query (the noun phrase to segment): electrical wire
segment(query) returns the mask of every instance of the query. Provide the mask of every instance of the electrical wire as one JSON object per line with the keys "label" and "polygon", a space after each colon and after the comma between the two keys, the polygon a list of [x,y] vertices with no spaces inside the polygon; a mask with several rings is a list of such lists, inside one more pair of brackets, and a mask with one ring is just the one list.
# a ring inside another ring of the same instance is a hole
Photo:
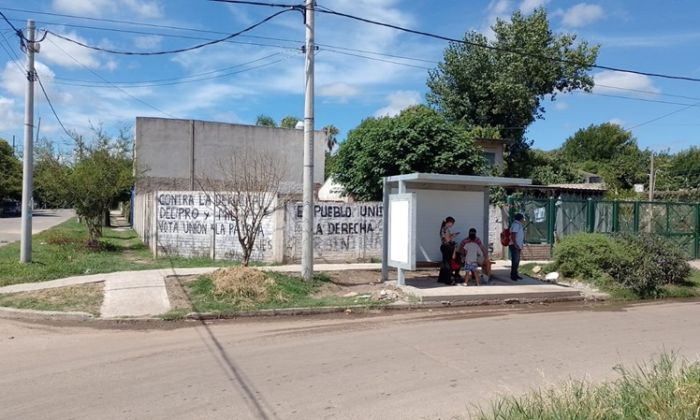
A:
{"label": "electrical wire", "polygon": [[328,48],[324,48],[323,51],[327,51],[332,53],[356,57],[363,58],[375,61],[389,63],[409,67],[427,70],[432,70],[432,68],[405,63],[373,57],[368,56],[364,55],[341,51],[334,49]]}
{"label": "electrical wire", "polygon": [[567,59],[552,57],[499,47],[486,44],[472,42],[427,32],[415,30],[391,24],[373,20],[335,11],[321,6],[315,10],[321,13],[334,15],[379,26],[385,27],[405,32],[432,38],[491,50],[501,52],[509,53],[531,58],[581,66],[619,72],[643,75],[653,77],[696,82],[700,82],[700,78],[672,75],[634,70],[594,64],[589,64]]}
{"label": "electrical wire", "polygon": [[39,75],[35,71],[36,80],[37,80],[45,98],[53,114],[64,132],[69,138],[74,139],[74,135],[68,131],[63,123],[59,117],[48,95]]}
{"label": "electrical wire", "polygon": [[696,102],[698,103],[691,104],[679,109],[643,122],[636,124],[625,129],[629,131],[633,129],[646,125],[650,124],[657,121],[668,117],[691,108],[694,107],[700,106],[700,102]]}
{"label": "electrical wire", "polygon": [[67,41],[89,49],[113,54],[126,55],[146,56],[165,55],[186,52],[196,50],[208,46],[216,44],[232,39],[261,25],[284,13],[291,11],[291,9],[287,9],[275,13],[252,25],[240,31],[231,34],[225,37],[184,48],[162,51],[141,52],[137,51],[125,51],[99,47],[90,45],[59,34],[52,31],[45,31],[52,35]]}
{"label": "electrical wire", "polygon": [[284,4],[270,3],[253,1],[241,0],[210,0],[208,1],[219,2],[236,4],[253,5],[259,6],[278,7],[293,8],[304,7],[304,4]]}
{"label": "electrical wire", "polygon": [[[98,73],[86,66],[50,39],[50,38],[46,39],[55,46],[79,65],[88,71],[95,75],[106,83],[110,84],[111,82],[106,79]],[[139,98],[132,95],[121,87],[117,87],[121,92],[135,100],[152,109],[164,115],[177,119],[178,117],[166,112],[147,102]]]}

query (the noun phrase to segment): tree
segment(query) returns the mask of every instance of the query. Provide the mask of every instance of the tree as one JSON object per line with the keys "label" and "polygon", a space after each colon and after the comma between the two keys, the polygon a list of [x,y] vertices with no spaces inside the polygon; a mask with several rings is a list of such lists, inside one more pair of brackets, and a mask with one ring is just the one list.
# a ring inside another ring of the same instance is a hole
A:
{"label": "tree", "polygon": [[297,117],[291,116],[286,116],[281,120],[280,125],[280,127],[285,128],[296,128],[297,123],[300,121]]}
{"label": "tree", "polygon": [[527,152],[528,157],[529,171],[527,177],[532,179],[534,184],[540,185],[574,183],[582,181],[582,176],[575,166],[565,159],[559,151],[548,152],[534,149]]}
{"label": "tree", "polygon": [[241,262],[242,266],[248,266],[255,247],[256,242],[262,230],[262,222],[276,210],[281,203],[278,199],[285,173],[286,165],[280,163],[274,155],[258,149],[244,148],[219,163],[219,172],[215,178],[203,177],[198,181],[200,187],[220,213],[225,215],[235,223],[235,232],[242,250]]}
{"label": "tree", "polygon": [[255,125],[258,126],[272,127],[276,127],[276,124],[273,118],[267,115],[261,114],[257,116],[256,123]]}
{"label": "tree", "polygon": [[694,146],[690,148],[679,152],[672,158],[669,169],[669,175],[673,181],[673,185],[675,189],[696,189],[700,188],[700,147]]}
{"label": "tree", "polygon": [[501,138],[513,140],[508,147],[509,161],[508,174],[517,174],[519,158],[529,147],[530,143],[524,136],[526,128],[537,119],[542,119],[545,111],[542,102],[549,94],[552,101],[558,92],[568,92],[580,89],[588,91],[593,87],[593,79],[587,72],[595,62],[599,46],[589,46],[586,41],[577,42],[574,34],[555,34],[551,31],[545,10],[539,7],[529,16],[516,10],[509,21],[500,20],[492,27],[496,39],[491,42],[483,35],[473,30],[464,35],[464,43],[451,42],[445,50],[443,60],[436,69],[430,71],[427,84],[431,91],[427,94],[427,101],[445,115],[448,120],[463,124],[468,128],[478,126],[499,128]]}
{"label": "tree", "polygon": [[630,131],[627,131],[617,124],[611,123],[604,123],[599,125],[592,124],[588,127],[584,129],[580,129],[572,136],[565,140],[561,148],[563,155],[571,161],[583,162],[586,161],[611,161],[627,153],[632,149],[638,148],[635,139]]}
{"label": "tree", "polygon": [[65,181],[70,173],[71,169],[66,158],[56,151],[52,142],[46,138],[42,138],[34,147],[34,164],[33,195],[35,206],[47,208],[62,208],[69,207],[67,186]]}
{"label": "tree", "polygon": [[77,137],[76,142],[76,157],[70,172],[63,181],[67,192],[67,201],[71,203],[77,214],[84,222],[88,229],[89,237],[88,244],[93,247],[97,245],[102,233],[102,228],[105,217],[112,205],[117,202],[127,200],[134,182],[133,163],[130,148],[132,141],[131,137],[126,130],[122,130],[116,139],[112,139],[103,132],[101,128],[95,128],[95,138],[88,143]]}
{"label": "tree", "polygon": [[0,139],[0,199],[7,198],[19,199],[22,194],[22,165],[19,159],[16,157],[12,148],[4,139]]}
{"label": "tree", "polygon": [[339,129],[333,125],[329,124],[322,129],[326,136],[326,145],[329,155],[338,144],[337,136],[339,133]]}
{"label": "tree", "polygon": [[561,151],[563,156],[581,170],[595,173],[602,176],[605,181],[609,191],[615,196],[632,189],[633,185],[637,183],[643,183],[647,180],[648,172],[649,153],[640,150],[635,139],[630,132],[625,130],[617,124],[605,123],[598,125],[591,125],[587,128],[578,130],[575,134],[567,139],[562,146]]}
{"label": "tree", "polygon": [[339,148],[331,171],[335,179],[345,187],[348,193],[360,200],[376,200],[382,197],[381,177],[416,172],[459,174],[480,174],[485,170],[486,164],[481,149],[473,143],[473,135],[461,126],[449,122],[435,110],[420,105],[405,109],[396,117],[366,118],[359,126],[349,132],[347,138]]}

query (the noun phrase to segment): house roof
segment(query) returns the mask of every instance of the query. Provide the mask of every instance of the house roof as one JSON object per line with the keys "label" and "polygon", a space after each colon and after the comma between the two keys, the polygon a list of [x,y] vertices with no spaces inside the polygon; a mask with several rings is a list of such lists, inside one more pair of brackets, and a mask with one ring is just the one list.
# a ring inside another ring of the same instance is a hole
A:
{"label": "house roof", "polygon": [[608,191],[604,183],[572,183],[570,184],[548,184],[547,187],[566,190],[589,191]]}

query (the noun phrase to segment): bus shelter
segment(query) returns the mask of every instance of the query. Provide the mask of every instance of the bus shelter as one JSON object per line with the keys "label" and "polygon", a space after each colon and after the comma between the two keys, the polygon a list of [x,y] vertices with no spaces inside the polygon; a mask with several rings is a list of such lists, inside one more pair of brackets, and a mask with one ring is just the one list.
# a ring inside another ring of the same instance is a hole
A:
{"label": "bus shelter", "polygon": [[383,215],[382,280],[387,281],[389,266],[398,270],[398,285],[405,285],[404,270],[416,270],[416,263],[435,262],[441,261],[439,229],[442,221],[449,215],[456,219],[455,231],[461,232],[460,238],[466,236],[468,228],[476,228],[480,237],[488,242],[489,226],[489,187],[510,187],[531,185],[532,181],[528,179],[499,177],[413,173],[383,178]]}

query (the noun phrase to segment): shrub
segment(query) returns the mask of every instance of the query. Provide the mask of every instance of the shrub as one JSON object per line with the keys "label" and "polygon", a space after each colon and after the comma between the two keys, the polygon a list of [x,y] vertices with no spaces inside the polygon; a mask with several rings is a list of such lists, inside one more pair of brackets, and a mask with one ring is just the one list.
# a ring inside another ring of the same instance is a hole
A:
{"label": "shrub", "polygon": [[621,235],[611,236],[600,234],[576,234],[564,238],[555,249],[553,265],[547,270],[559,270],[564,276],[573,277],[595,282],[604,287],[611,289],[611,282],[632,292],[638,297],[643,298],[656,297],[660,294],[661,286],[665,284],[684,284],[690,273],[690,268],[682,254],[674,244],[656,235]]}
{"label": "shrub", "polygon": [[609,236],[601,234],[584,234],[566,236],[554,249],[554,267],[567,277],[577,277],[585,279],[594,279],[606,274],[612,275],[617,273],[632,264],[633,255],[618,241]]}

